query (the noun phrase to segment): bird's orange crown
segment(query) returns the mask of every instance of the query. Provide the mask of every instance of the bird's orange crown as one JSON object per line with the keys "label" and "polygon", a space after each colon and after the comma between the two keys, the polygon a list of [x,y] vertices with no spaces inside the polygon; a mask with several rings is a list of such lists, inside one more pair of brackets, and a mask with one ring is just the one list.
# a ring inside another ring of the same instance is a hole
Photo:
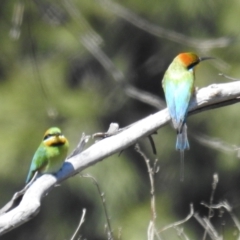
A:
{"label": "bird's orange crown", "polygon": [[188,53],[180,53],[177,57],[181,62],[182,63],[188,68],[191,66],[194,66],[198,64],[201,60],[197,55],[191,52],[186,52]]}

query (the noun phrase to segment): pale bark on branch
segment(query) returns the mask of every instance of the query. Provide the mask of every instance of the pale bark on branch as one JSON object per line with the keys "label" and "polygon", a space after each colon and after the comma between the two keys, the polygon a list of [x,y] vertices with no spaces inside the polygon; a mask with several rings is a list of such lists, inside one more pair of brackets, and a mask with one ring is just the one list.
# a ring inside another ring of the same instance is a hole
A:
{"label": "pale bark on branch", "polygon": [[[155,132],[170,121],[170,117],[166,108],[137,122],[123,129],[114,135],[97,142],[79,154],[76,155],[67,159],[62,168],[55,176],[48,174],[43,175],[35,181],[25,193],[19,205],[10,211],[0,216],[0,235],[1,235],[32,219],[40,210],[42,198],[53,189],[54,186],[92,165],[136,143],[141,138],[143,138]],[[198,111],[202,111],[235,103],[240,101],[240,81],[221,84],[214,84],[199,90],[191,101],[190,109],[190,113],[197,113]]]}

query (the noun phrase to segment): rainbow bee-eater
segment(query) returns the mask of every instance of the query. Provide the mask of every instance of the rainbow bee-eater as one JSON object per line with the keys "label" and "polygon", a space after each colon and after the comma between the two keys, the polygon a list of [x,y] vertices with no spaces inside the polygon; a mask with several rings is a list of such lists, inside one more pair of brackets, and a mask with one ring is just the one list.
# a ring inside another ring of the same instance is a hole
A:
{"label": "rainbow bee-eater", "polygon": [[189,144],[187,136],[187,132],[186,119],[188,111],[190,101],[195,89],[194,85],[195,77],[195,66],[199,64],[202,60],[213,59],[210,57],[200,57],[193,53],[190,52],[186,53],[181,53],[177,55],[169,66],[164,75],[162,83],[169,112],[171,118],[173,123],[174,128],[177,130],[177,134],[176,149],[180,150],[181,156],[181,180],[183,180],[184,174],[184,150],[189,148]]}
{"label": "rainbow bee-eater", "polygon": [[43,139],[35,153],[33,157],[28,175],[26,181],[26,183],[30,182],[37,171],[39,173],[37,174],[50,173],[55,173],[60,170],[61,167],[65,159],[66,159],[69,145],[68,141],[62,133],[60,129],[56,127],[52,127],[47,130],[44,135]]}

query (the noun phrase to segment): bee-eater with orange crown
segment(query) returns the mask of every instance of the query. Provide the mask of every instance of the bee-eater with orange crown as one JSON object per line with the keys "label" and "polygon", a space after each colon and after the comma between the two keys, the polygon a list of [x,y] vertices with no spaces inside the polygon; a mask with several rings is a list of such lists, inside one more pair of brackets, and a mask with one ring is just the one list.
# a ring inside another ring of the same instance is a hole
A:
{"label": "bee-eater with orange crown", "polygon": [[33,177],[36,171],[38,174],[47,173],[55,173],[60,170],[61,167],[64,161],[67,156],[67,153],[69,145],[68,141],[62,133],[60,129],[56,127],[52,127],[45,132],[43,139],[40,145],[35,153],[33,157],[28,175],[25,183],[29,183]]}
{"label": "bee-eater with orange crown", "polygon": [[173,123],[174,128],[177,130],[177,134],[176,149],[180,150],[181,156],[181,181],[184,177],[184,150],[189,149],[189,145],[187,136],[187,132],[186,119],[188,111],[190,101],[194,91],[195,71],[195,66],[199,64],[202,60],[213,59],[210,57],[199,57],[194,53],[188,52],[186,53],[181,53],[177,55],[169,66],[164,75],[162,83],[164,91],[168,109]]}

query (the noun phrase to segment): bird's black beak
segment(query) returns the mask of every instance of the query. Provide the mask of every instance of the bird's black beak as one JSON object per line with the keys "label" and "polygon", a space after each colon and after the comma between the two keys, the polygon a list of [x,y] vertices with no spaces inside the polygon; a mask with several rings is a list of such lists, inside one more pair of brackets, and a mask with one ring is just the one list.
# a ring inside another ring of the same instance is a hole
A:
{"label": "bird's black beak", "polygon": [[202,61],[214,59],[216,58],[210,57],[199,57],[200,62]]}

